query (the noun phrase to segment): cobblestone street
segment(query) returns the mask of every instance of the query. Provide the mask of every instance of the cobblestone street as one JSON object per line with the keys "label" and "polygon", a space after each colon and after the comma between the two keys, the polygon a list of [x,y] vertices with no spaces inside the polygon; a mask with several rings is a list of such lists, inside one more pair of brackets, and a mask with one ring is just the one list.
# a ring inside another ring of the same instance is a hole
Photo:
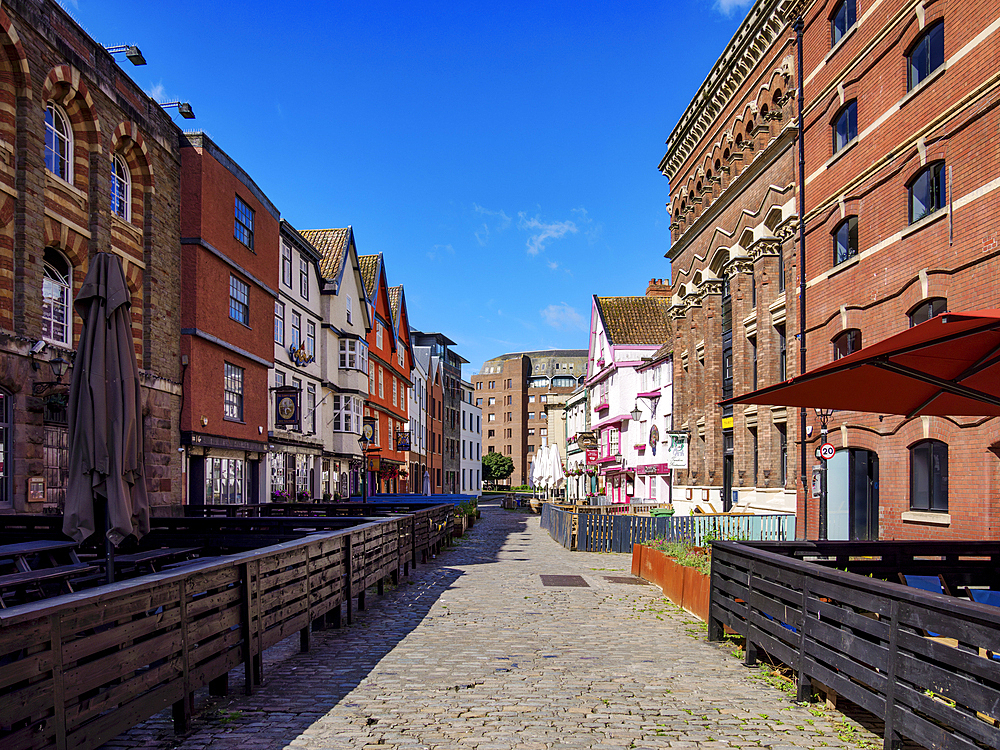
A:
{"label": "cobblestone street", "polygon": [[[568,552],[539,528],[539,518],[484,505],[482,519],[465,539],[416,571],[382,598],[369,594],[369,606],[350,627],[315,633],[310,653],[300,654],[296,636],[266,654],[263,687],[251,698],[242,694],[241,674],[232,673],[230,697],[211,699],[199,693],[197,714],[187,735],[174,736],[167,711],[108,744],[108,748],[251,750],[277,748],[418,748],[482,750],[584,748],[767,748],[869,747],[882,742],[838,713],[794,704],[788,695],[768,685],[721,646],[705,642],[703,624],[671,605],[654,586],[640,585],[629,575],[630,556]],[[541,574],[580,576],[585,586],[544,586]]]}

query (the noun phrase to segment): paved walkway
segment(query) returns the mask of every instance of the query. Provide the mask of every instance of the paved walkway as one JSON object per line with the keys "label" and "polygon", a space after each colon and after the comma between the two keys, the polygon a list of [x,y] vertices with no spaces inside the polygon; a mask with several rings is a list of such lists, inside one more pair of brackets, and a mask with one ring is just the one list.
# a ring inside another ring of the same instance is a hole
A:
{"label": "paved walkway", "polygon": [[[630,580],[628,555],[567,552],[539,528],[539,518],[485,505],[482,518],[469,535],[380,599],[374,596],[352,626],[314,634],[311,653],[299,654],[297,636],[267,652],[263,687],[253,696],[245,697],[235,670],[230,697],[210,700],[199,694],[198,712],[187,735],[174,736],[167,711],[106,746],[154,750],[388,749],[539,750],[581,748],[767,748],[873,747],[882,743],[837,713],[794,704],[788,695],[759,680],[759,671],[745,669],[727,648],[705,642],[703,625],[665,600],[657,588]],[[544,586],[540,574],[581,576],[587,587]]]}

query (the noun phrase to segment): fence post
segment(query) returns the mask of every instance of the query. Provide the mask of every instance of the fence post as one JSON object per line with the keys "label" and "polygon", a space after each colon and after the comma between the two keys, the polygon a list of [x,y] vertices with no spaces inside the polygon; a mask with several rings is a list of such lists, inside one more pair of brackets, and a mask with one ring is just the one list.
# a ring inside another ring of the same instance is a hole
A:
{"label": "fence post", "polygon": [[902,745],[901,737],[895,730],[895,723],[897,711],[895,698],[898,656],[899,610],[899,601],[893,597],[890,604],[890,635],[888,649],[888,671],[886,683],[883,750],[895,750]]}
{"label": "fence post", "polygon": [[809,700],[812,694],[812,684],[811,679],[806,673],[805,668],[806,658],[805,653],[808,623],[809,580],[807,576],[802,576],[802,595],[801,599],[802,617],[800,632],[798,655],[797,684],[797,701],[802,702]]}
{"label": "fence post", "polygon": [[717,586],[718,577],[716,555],[713,554],[711,558],[710,581],[710,594],[708,616],[708,641],[720,641],[723,637],[723,627],[721,621],[717,618],[715,613],[717,607],[715,594]]}
{"label": "fence post", "polygon": [[753,580],[755,576],[756,565],[756,561],[751,559],[748,566],[748,589],[746,605],[745,659],[744,664],[748,667],[756,666],[758,661],[758,650],[756,645],[752,639],[754,629],[752,623],[753,610],[752,606],[753,586]]}

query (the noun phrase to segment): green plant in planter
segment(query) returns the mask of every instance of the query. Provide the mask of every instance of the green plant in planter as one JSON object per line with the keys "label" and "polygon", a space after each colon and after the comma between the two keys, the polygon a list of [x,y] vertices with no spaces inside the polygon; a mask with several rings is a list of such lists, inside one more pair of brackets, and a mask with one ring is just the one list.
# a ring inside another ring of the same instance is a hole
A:
{"label": "green plant in planter", "polygon": [[711,570],[711,548],[697,548],[689,543],[679,542],[668,542],[664,539],[653,539],[644,544],[649,547],[662,552],[673,559],[680,565],[697,569],[701,573],[708,575]]}

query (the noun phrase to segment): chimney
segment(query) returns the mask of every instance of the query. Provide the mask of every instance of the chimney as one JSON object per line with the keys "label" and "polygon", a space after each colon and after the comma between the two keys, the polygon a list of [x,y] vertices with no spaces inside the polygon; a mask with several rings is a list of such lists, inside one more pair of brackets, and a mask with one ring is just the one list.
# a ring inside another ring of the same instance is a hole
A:
{"label": "chimney", "polygon": [[653,278],[650,281],[644,296],[651,297],[667,297],[671,296],[671,288],[669,283],[664,283],[663,279],[657,279]]}

